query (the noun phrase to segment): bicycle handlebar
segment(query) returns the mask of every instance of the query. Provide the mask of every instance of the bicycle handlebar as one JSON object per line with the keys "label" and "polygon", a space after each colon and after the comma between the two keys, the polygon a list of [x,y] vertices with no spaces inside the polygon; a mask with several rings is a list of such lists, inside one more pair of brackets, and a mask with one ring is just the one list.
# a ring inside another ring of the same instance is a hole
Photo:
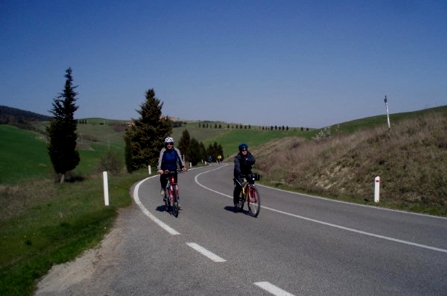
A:
{"label": "bicycle handlebar", "polygon": [[175,170],[163,170],[163,174],[165,175],[170,174],[179,173],[186,172],[187,170],[186,168],[184,172],[182,169],[177,169]]}
{"label": "bicycle handlebar", "polygon": [[[252,174],[240,174],[241,178],[246,179],[248,183],[253,184],[256,182],[254,181],[259,181],[261,176],[259,174],[255,173],[250,173]],[[240,183],[237,178],[233,178],[234,182],[236,183],[242,187],[244,185]]]}

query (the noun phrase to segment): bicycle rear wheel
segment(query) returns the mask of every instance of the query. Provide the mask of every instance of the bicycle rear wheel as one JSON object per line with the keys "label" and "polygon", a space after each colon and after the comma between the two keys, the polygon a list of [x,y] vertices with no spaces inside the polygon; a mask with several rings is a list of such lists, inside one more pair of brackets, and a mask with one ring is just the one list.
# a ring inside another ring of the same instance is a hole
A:
{"label": "bicycle rear wheel", "polygon": [[248,191],[248,197],[247,201],[249,210],[249,213],[252,215],[250,216],[257,217],[259,214],[261,205],[259,192],[258,191],[256,187],[250,187]]}

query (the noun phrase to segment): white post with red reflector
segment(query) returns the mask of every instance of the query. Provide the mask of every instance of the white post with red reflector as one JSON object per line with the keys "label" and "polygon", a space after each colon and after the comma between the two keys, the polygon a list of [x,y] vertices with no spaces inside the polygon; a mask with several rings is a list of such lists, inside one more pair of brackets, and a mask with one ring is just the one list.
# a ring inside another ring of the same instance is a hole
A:
{"label": "white post with red reflector", "polygon": [[380,196],[380,177],[378,176],[376,177],[375,178],[375,187],[374,198],[374,202],[379,202]]}

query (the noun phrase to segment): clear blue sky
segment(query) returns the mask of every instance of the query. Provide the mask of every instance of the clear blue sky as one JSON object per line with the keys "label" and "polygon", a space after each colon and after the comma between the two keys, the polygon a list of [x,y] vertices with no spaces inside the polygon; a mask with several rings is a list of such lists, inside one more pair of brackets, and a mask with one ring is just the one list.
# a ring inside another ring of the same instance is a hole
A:
{"label": "clear blue sky", "polygon": [[162,111],[166,115],[195,120],[219,120],[244,124],[318,128],[360,118],[385,114],[384,96],[388,96],[390,114],[447,105],[447,0],[373,0],[367,1],[233,0],[221,1],[153,0],[149,1],[1,0],[0,5],[0,104],[48,115],[53,99],[63,90],[65,70],[71,66],[78,96],[76,118],[101,117],[112,119],[138,118],[137,110],[145,99],[145,91],[153,87],[157,97],[164,103]]}

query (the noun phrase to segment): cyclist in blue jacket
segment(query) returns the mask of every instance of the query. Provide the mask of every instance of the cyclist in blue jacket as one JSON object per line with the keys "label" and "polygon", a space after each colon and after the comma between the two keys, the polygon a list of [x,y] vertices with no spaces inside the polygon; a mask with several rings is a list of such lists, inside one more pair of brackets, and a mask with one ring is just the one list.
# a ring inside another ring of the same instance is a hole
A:
{"label": "cyclist in blue jacket", "polygon": [[248,150],[248,145],[244,143],[241,143],[238,148],[239,148],[239,153],[235,156],[234,163],[234,177],[239,183],[235,182],[235,185],[233,194],[234,210],[237,211],[237,205],[239,201],[239,198],[242,188],[240,185],[243,181],[241,175],[251,174],[252,165],[256,164],[255,163],[255,158]]}
{"label": "cyclist in blue jacket", "polygon": [[[185,166],[184,162],[181,156],[180,150],[174,147],[174,139],[171,137],[166,137],[165,140],[165,147],[161,149],[157,167],[157,171],[160,175],[161,192],[160,193],[163,197],[165,193],[164,191],[166,187],[167,183],[167,179],[165,174],[163,173],[167,170],[172,171],[177,171],[177,164],[179,164],[183,172],[187,170]],[[177,172],[174,176],[176,183],[177,181]]]}

